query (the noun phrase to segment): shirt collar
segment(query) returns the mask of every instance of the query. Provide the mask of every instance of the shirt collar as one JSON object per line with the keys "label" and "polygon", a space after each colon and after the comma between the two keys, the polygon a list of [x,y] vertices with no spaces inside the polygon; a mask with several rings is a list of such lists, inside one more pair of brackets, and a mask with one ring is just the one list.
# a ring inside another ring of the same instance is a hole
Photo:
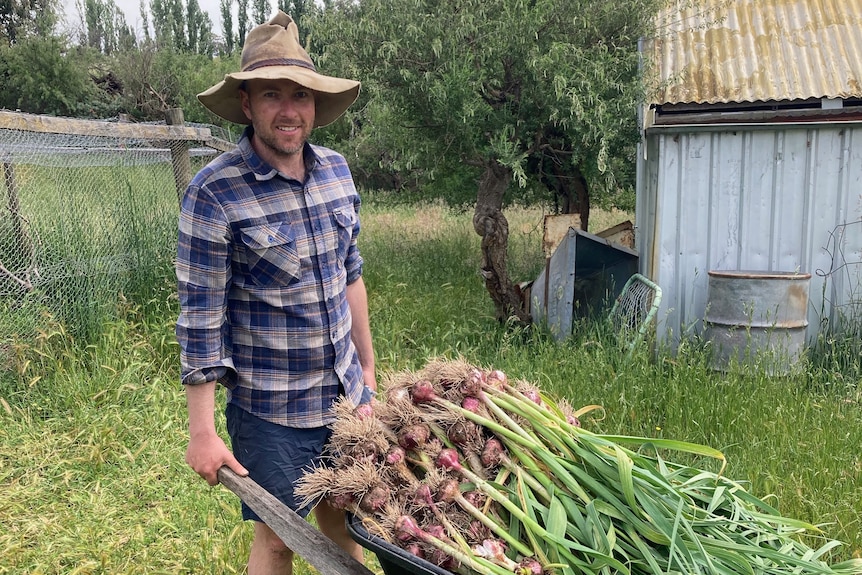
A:
{"label": "shirt collar", "polygon": [[[251,144],[251,138],[255,130],[249,124],[244,130],[237,144],[239,150],[242,156],[249,168],[254,174],[257,181],[269,180],[278,175],[278,171],[263,160],[254,150]],[[306,142],[303,151],[307,177],[314,170],[316,166],[322,163],[322,160],[312,145]]]}

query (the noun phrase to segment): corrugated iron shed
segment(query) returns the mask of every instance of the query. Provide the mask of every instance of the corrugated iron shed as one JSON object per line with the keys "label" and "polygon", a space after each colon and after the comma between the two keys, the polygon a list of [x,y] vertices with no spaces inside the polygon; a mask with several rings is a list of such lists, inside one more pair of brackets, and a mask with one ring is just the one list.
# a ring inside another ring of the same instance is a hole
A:
{"label": "corrugated iron shed", "polygon": [[660,86],[651,97],[651,104],[715,104],[862,98],[862,0],[678,0],[658,16],[658,36],[644,45],[644,53],[655,68]]}

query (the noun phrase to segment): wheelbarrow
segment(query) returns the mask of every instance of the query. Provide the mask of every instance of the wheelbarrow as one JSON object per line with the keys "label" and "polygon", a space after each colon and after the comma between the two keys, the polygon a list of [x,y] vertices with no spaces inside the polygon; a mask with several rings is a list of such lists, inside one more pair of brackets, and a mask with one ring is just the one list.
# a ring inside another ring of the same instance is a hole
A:
{"label": "wheelbarrow", "polygon": [[[375,575],[318,530],[250,478],[240,476],[224,465],[218,471],[218,478],[221,483],[244,501],[279,537],[287,546],[323,575]],[[361,520],[352,514],[347,514],[347,528],[352,538],[362,546],[376,554],[380,565],[386,575],[451,575],[451,573],[431,563],[416,557],[379,537],[370,535],[362,525]]]}
{"label": "wheelbarrow", "polygon": [[224,465],[218,471],[218,480],[244,501],[279,537],[287,546],[322,574],[329,575],[375,575],[365,567],[318,530],[250,478],[240,476]]}

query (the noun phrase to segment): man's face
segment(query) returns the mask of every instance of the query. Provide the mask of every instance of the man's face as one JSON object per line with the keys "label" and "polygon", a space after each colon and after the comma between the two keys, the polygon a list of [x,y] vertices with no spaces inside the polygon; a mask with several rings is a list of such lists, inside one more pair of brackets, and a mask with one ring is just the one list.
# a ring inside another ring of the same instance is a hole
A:
{"label": "man's face", "polygon": [[243,111],[254,127],[255,136],[269,151],[277,156],[293,156],[300,153],[313,128],[315,117],[315,105],[313,92],[291,80],[249,80],[240,94]]}

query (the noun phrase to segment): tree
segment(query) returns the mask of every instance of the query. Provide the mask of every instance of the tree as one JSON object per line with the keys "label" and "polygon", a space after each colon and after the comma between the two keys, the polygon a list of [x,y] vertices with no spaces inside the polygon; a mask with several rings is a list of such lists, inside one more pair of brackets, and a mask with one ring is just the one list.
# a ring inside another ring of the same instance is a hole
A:
{"label": "tree", "polygon": [[51,35],[58,20],[58,16],[55,3],[50,0],[0,0],[0,43],[11,45],[22,39],[33,36],[46,37]]}
{"label": "tree", "polygon": [[198,0],[190,0],[184,5],[182,0],[150,0],[150,6],[153,29],[153,40],[158,50],[171,50],[181,53],[199,54],[211,57],[215,51],[215,42],[212,30],[212,21],[209,15],[201,9]]}
{"label": "tree", "polygon": [[179,52],[184,52],[188,50],[188,40],[186,32],[186,16],[185,9],[181,0],[150,0],[154,39],[159,50],[173,50]]}
{"label": "tree", "polygon": [[508,223],[502,211],[507,192],[523,193],[538,186],[567,197],[587,220],[590,198],[610,196],[618,191],[617,158],[630,153],[639,137],[636,112],[643,93],[639,67],[638,40],[650,34],[651,21],[661,0],[420,0],[365,0],[358,4],[346,2],[326,12],[326,20],[314,29],[318,40],[331,52],[353,60],[341,63],[363,80],[368,99],[367,113],[388,118],[393,125],[376,127],[377,144],[401,164],[420,167],[432,177],[440,166],[473,169],[477,183],[473,219],[474,230],[482,237],[482,274],[501,321],[513,316],[529,322],[507,270]]}
{"label": "tree", "polygon": [[149,27],[150,16],[147,7],[147,0],[139,0],[139,13],[141,20],[141,24],[144,38],[147,40],[151,40],[152,38],[150,34]]}
{"label": "tree", "polygon": [[186,8],[187,20],[187,37],[186,48],[189,53],[205,55],[212,57],[214,50],[214,45],[212,31],[212,22],[208,14],[202,11],[197,0],[188,0]]}
{"label": "tree", "polygon": [[113,0],[82,0],[77,0],[76,5],[84,26],[82,34],[81,43],[105,54],[110,54],[120,50],[127,50],[133,48],[136,43],[133,31],[126,23],[124,14]]}
{"label": "tree", "polygon": [[183,109],[186,121],[214,123],[216,117],[207,111],[196,99],[196,95],[222,79],[225,74],[238,68],[238,56],[213,59],[204,55],[157,49],[153,43],[142,45],[140,49],[118,55],[116,59],[117,74],[124,86],[123,102],[125,111],[140,120],[163,120],[165,111],[170,108],[179,107]]}
{"label": "tree", "polygon": [[232,8],[233,0],[220,0],[220,9],[222,25],[222,30],[224,45],[224,51],[226,55],[233,54],[235,42],[233,34],[233,21]]}
{"label": "tree", "polygon": [[27,113],[80,117],[100,117],[116,114],[116,94],[98,90],[89,73],[99,55],[84,46],[71,48],[65,38],[56,36],[30,36],[25,38],[20,38],[11,46],[0,46],[0,83],[4,88],[0,93],[0,108],[18,109]]}
{"label": "tree", "polygon": [[237,22],[237,39],[240,50],[244,45],[246,35],[250,28],[249,25],[249,15],[248,10],[249,4],[249,0],[237,0],[238,7]]}
{"label": "tree", "polygon": [[252,23],[255,25],[262,23],[268,20],[270,16],[270,4],[268,0],[253,0],[252,7]]}
{"label": "tree", "polygon": [[309,33],[308,29],[312,24],[312,17],[319,12],[314,0],[278,0],[278,9],[290,15],[297,25],[300,35],[300,42],[305,46]]}
{"label": "tree", "polygon": [[164,0],[168,11],[168,17],[167,22],[171,31],[171,36],[174,41],[174,46],[176,50],[181,52],[186,51],[188,46],[186,32],[186,25],[185,10],[181,0]]}

